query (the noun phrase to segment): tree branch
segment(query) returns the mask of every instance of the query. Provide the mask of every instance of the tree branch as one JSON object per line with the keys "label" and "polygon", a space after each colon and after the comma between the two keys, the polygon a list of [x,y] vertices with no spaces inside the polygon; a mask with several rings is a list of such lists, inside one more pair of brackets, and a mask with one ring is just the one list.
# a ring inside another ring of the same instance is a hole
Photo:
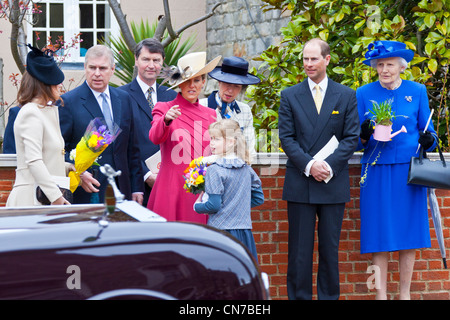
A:
{"label": "tree branch", "polygon": [[[169,35],[162,43],[164,47],[165,47],[177,38],[180,34],[181,33],[188,28],[201,22],[207,19],[215,14],[215,11],[218,6],[222,5],[222,2],[218,2],[212,9],[209,13],[203,16],[202,17],[191,22],[182,27],[175,32],[173,30],[170,20],[170,13],[169,11],[169,16],[167,19],[167,13],[166,11],[167,24],[166,26],[169,33]],[[164,4],[165,3],[169,0],[164,0]],[[168,5],[167,3],[167,7],[168,9]]]}
{"label": "tree branch", "polygon": [[20,15],[20,10],[18,0],[14,0],[10,5],[10,13],[9,20],[11,24],[11,31],[10,42],[11,52],[15,62],[22,75],[26,69],[24,65],[23,59],[21,57],[18,46],[20,45],[19,40],[19,33],[22,23],[23,22],[19,19]]}
{"label": "tree branch", "polygon": [[166,27],[168,31],[169,35],[170,38],[175,39],[179,36],[175,33],[172,26],[171,19],[170,10],[168,0],[163,0],[164,9],[166,22]]}
{"label": "tree branch", "polygon": [[182,27],[176,32],[178,35],[186,29],[207,19],[215,14],[215,10],[218,6],[222,5],[222,3],[218,3],[212,8],[211,12],[198,19],[193,21],[190,23]]}
{"label": "tree branch", "polygon": [[417,41],[417,51],[420,57],[424,56],[423,47],[424,49],[423,42],[422,32],[417,29],[416,33]]}
{"label": "tree branch", "polygon": [[162,41],[166,27],[166,17],[161,15],[161,16],[158,17],[158,23],[154,34],[154,38],[160,42]]}
{"label": "tree branch", "polygon": [[120,6],[116,0],[108,0],[110,6],[117,20],[122,34],[126,44],[127,44],[128,47],[133,53],[136,46],[136,42],[127,23],[126,18],[120,7]]}

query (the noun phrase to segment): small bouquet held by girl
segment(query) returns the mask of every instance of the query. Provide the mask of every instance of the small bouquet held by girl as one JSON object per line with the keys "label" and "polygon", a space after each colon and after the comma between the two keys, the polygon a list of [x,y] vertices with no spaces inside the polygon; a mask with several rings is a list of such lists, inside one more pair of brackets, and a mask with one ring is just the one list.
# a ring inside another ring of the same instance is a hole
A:
{"label": "small bouquet held by girl", "polygon": [[80,181],[80,175],[95,163],[96,160],[99,156],[117,137],[120,134],[121,130],[117,124],[113,123],[113,128],[108,128],[103,118],[97,118],[92,119],[87,127],[84,135],[78,143],[75,149],[70,152],[70,156],[74,161],[75,171],[69,172],[70,182],[70,191],[73,193],[79,185]]}
{"label": "small bouquet held by girl", "polygon": [[188,167],[185,169],[183,179],[184,177],[185,182],[183,186],[187,193],[198,194],[204,191],[204,178],[206,174],[207,167],[215,161],[216,157],[214,155],[212,156],[204,157],[200,157],[192,160]]}
{"label": "small bouquet held by girl", "polygon": [[[214,227],[228,232],[242,242],[249,249],[257,262],[257,255],[255,243],[252,232],[251,208],[260,205],[264,202],[264,196],[262,191],[261,182],[258,176],[249,164],[249,153],[240,126],[236,121],[229,119],[224,119],[209,125],[210,145],[212,154],[216,156],[216,161],[208,166],[204,178],[204,193],[201,193],[194,205],[194,210],[198,213],[205,213],[209,215],[207,224]],[[203,195],[208,195],[206,202]]]}

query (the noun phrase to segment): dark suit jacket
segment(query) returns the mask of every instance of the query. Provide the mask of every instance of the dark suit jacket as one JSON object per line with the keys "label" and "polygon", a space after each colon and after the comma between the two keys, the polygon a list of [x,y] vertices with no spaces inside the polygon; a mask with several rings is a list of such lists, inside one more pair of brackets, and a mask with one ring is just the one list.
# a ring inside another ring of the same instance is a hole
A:
{"label": "dark suit jacket", "polygon": [[[116,180],[120,191],[125,195],[126,199],[131,199],[131,193],[144,191],[143,182],[143,178],[140,163],[139,150],[134,126],[135,118],[133,110],[137,107],[133,106],[134,102],[126,92],[109,86],[112,105],[114,121],[122,130],[112,145],[108,146],[102,154],[98,162],[102,165],[106,163],[110,164],[115,170],[121,170],[121,174]],[[96,117],[103,117],[101,109],[94,95],[85,81],[85,83],[61,96],[65,105],[59,108],[61,131],[65,142],[66,158],[75,147],[85,132],[86,128],[91,120]],[[89,203],[91,194],[86,193],[80,186],[74,194],[74,203]],[[104,195],[107,185],[106,177],[99,172],[98,179],[101,185],[99,194],[101,203],[104,199]]]}
{"label": "dark suit jacket", "polygon": [[15,154],[16,152],[15,141],[14,129],[13,131],[14,126],[14,122],[20,110],[20,107],[16,106],[11,108],[10,107],[9,112],[8,121],[6,126],[4,135],[3,140],[3,153],[6,154]]}
{"label": "dark suit jacket", "polygon": [[[136,79],[131,82],[123,86],[119,87],[119,89],[126,91],[135,102],[136,110],[136,115],[139,121],[136,126],[136,130],[138,137],[138,141],[140,150],[142,171],[144,176],[149,170],[145,164],[145,160],[152,155],[159,151],[159,145],[154,145],[149,138],[149,132],[151,127],[152,117],[148,102]],[[157,85],[157,100],[164,102],[174,100],[177,94],[174,90],[167,90],[168,88],[164,86]]]}
{"label": "dark suit jacket", "polygon": [[[329,79],[320,114],[318,115],[307,79],[301,83],[282,91],[279,112],[279,130],[282,147],[288,158],[282,199],[293,202],[322,204],[335,203],[342,203],[350,200],[348,161],[354,152],[358,142],[359,132],[359,123],[355,91]],[[307,177],[304,173],[307,164],[313,157],[330,139],[334,134],[339,142],[338,148],[325,160],[333,170],[334,176],[328,183],[318,182],[311,176]]]}
{"label": "dark suit jacket", "polygon": [[[149,172],[149,170],[145,163],[146,159],[160,150],[159,146],[152,143],[149,138],[149,132],[151,127],[151,123],[153,119],[148,102],[135,77],[133,81],[119,88],[129,93],[135,103],[136,113],[138,119],[136,123],[136,132],[138,136],[138,144],[140,151],[141,168],[144,176]],[[163,102],[174,100],[177,94],[174,90],[167,90],[168,88],[157,84],[157,100]],[[146,206],[151,190],[151,189],[145,182],[144,185],[145,188],[143,205]]]}

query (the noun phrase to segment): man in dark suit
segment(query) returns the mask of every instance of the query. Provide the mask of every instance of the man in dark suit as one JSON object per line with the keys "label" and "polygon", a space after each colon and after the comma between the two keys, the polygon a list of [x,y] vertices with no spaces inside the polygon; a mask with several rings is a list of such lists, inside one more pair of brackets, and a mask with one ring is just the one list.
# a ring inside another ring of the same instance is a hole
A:
{"label": "man in dark suit", "polygon": [[3,140],[3,153],[6,154],[14,154],[16,153],[14,129],[14,122],[20,110],[20,106],[16,106],[9,109],[8,121],[5,130]]}
{"label": "man in dark suit", "polygon": [[[126,199],[135,200],[142,205],[143,193],[143,183],[139,152],[135,130],[134,102],[127,92],[108,86],[115,69],[114,60],[112,51],[108,47],[101,45],[95,45],[88,50],[85,57],[85,69],[86,81],[78,87],[61,96],[65,104],[59,108],[61,132],[65,141],[66,156],[75,147],[85,132],[86,128],[91,120],[97,117],[103,117],[109,127],[113,121],[120,127],[121,132],[113,143],[105,149],[98,161],[100,165],[107,163],[117,170],[121,170],[121,175],[116,178],[119,189],[125,195]],[[86,171],[81,176],[81,185],[74,193],[74,203],[91,203],[92,195],[98,192],[100,202],[104,202],[105,192],[108,183],[106,177],[100,173],[96,179],[91,173]]]}
{"label": "man in dark suit", "polygon": [[[283,200],[287,200],[289,229],[287,285],[289,299],[312,299],[312,275],[314,239],[316,221],[318,217],[319,266],[317,278],[317,291],[319,299],[338,299],[340,294],[339,285],[338,254],[339,241],[345,205],[350,199],[350,192],[348,168],[348,161],[357,146],[359,134],[359,124],[355,91],[329,79],[326,74],[326,68],[331,58],[329,44],[319,39],[313,39],[304,44],[303,55],[304,68],[308,77],[305,81],[282,91],[279,112],[279,130],[282,147],[288,157],[283,194]],[[323,158],[314,157],[330,140],[334,136],[338,142],[337,148]]]}
{"label": "man in dark suit", "polygon": [[151,190],[156,179],[156,173],[152,173],[146,165],[145,160],[159,151],[159,145],[154,145],[149,138],[149,132],[151,127],[152,117],[152,110],[157,101],[165,102],[174,100],[177,94],[176,92],[158,84],[156,81],[161,71],[165,56],[164,49],[160,42],[155,39],[149,38],[143,40],[137,44],[135,51],[135,62],[138,72],[137,77],[130,83],[119,88],[127,91],[136,103],[137,107],[136,113],[139,121],[136,126],[141,157],[141,162],[145,184],[145,188],[143,204],[146,207]]}

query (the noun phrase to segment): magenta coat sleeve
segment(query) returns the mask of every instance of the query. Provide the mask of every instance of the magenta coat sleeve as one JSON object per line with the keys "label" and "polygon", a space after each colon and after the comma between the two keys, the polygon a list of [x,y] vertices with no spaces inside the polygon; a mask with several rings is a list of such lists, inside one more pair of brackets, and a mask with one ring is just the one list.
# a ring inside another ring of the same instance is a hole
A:
{"label": "magenta coat sleeve", "polygon": [[169,136],[170,134],[169,126],[164,122],[165,115],[170,108],[171,107],[170,103],[164,102],[158,102],[155,106],[152,112],[153,119],[151,128],[149,132],[149,138],[155,145],[163,143]]}

